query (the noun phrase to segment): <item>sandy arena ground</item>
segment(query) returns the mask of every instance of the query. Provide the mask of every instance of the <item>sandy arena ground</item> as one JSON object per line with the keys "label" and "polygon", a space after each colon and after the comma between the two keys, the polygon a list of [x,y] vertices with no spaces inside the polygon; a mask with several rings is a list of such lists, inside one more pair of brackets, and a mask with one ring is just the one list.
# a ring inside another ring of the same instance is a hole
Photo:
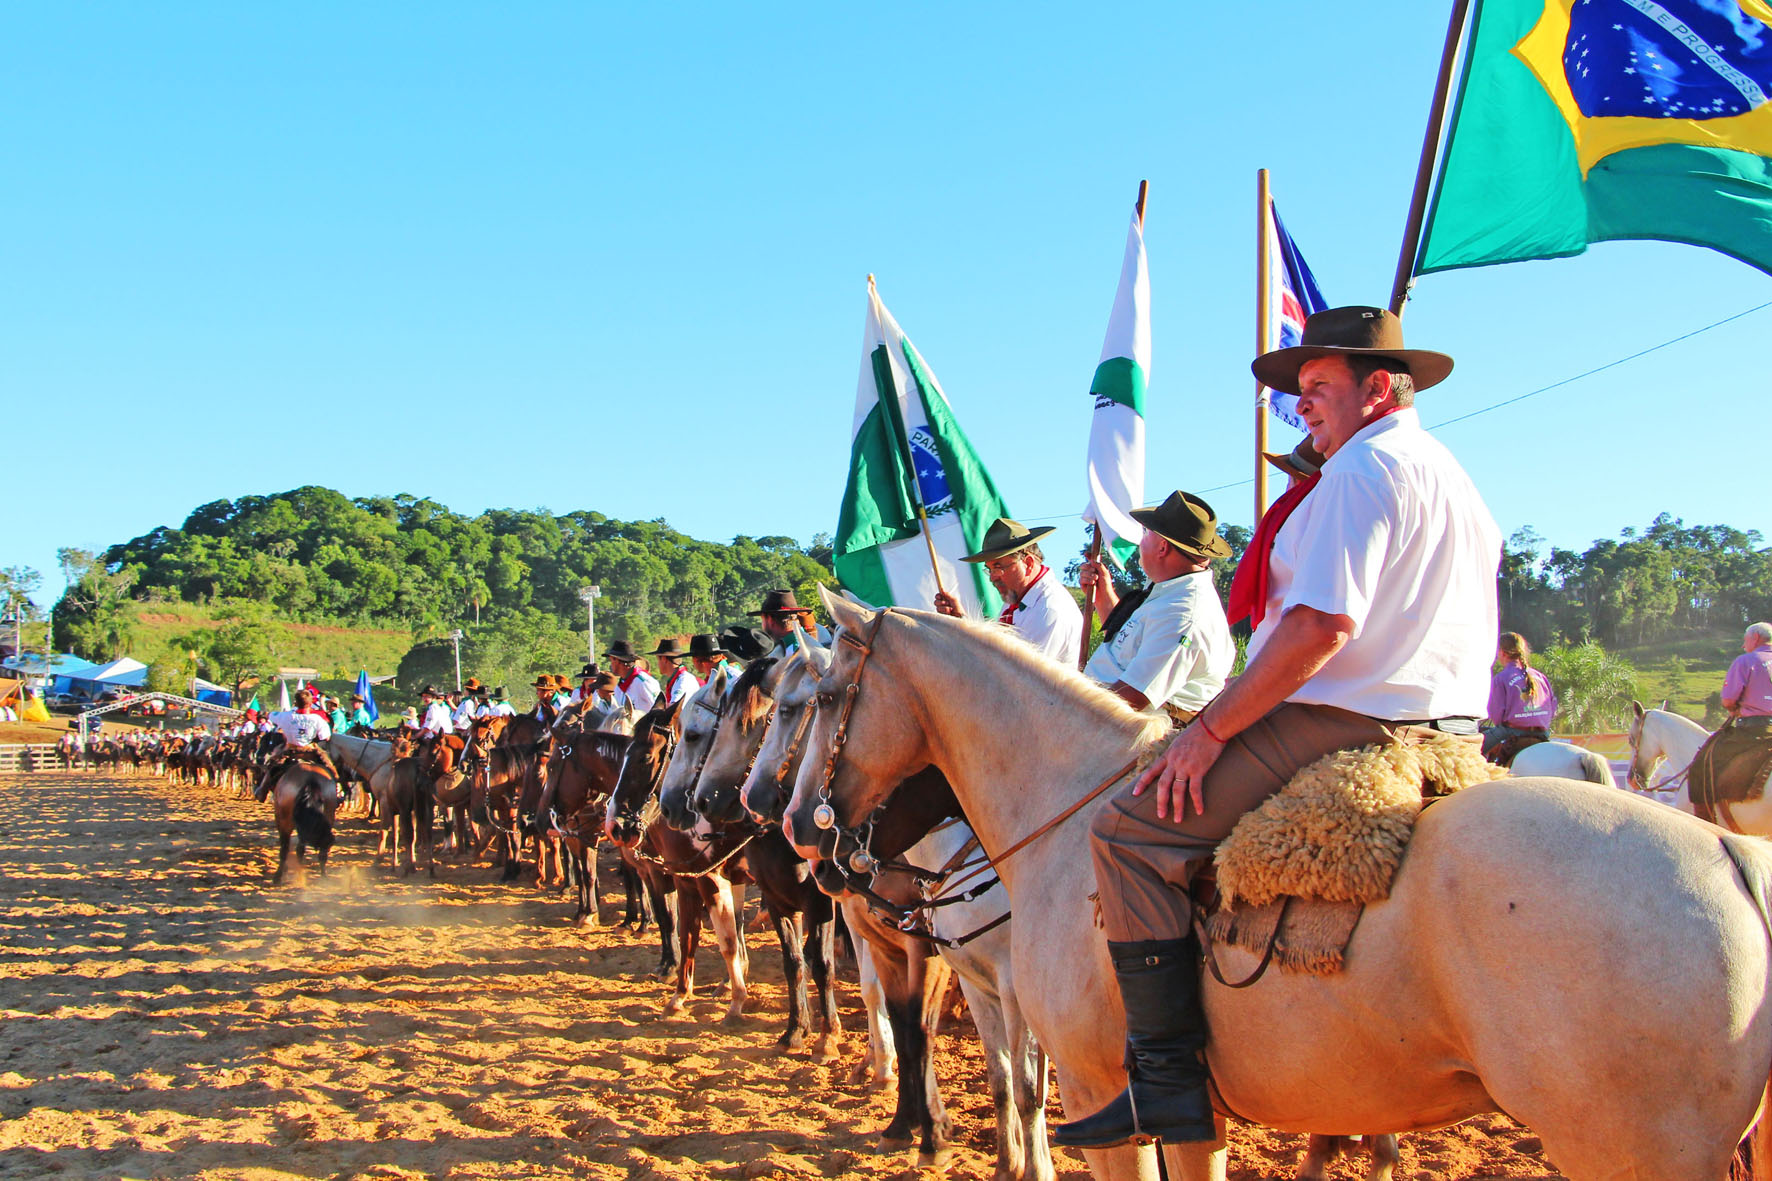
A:
{"label": "sandy arena ground", "polygon": [[[772,1053],[781,1024],[781,971],[771,935],[751,935],[753,988],[748,1028],[720,1029],[720,964],[704,940],[701,997],[682,1018],[660,1017],[665,988],[647,977],[657,945],[609,931],[572,931],[563,902],[494,882],[491,869],[444,868],[441,881],[396,880],[369,866],[370,839],[361,819],[344,820],[331,876],[269,888],[274,838],[268,811],[202,790],[141,778],[50,775],[0,780],[0,1176],[94,1178],[877,1178],[910,1176],[913,1159],[872,1155],[870,1141],[890,1115],[890,1101],[844,1081],[866,1038],[851,976],[841,994],[850,1039],[842,1062],[825,1066]],[[1400,1178],[1555,1178],[1524,1131],[1497,1116],[1404,1140]],[[979,1058],[963,1037],[944,1037],[939,1072],[959,1139],[949,1177],[990,1176],[992,1115]],[[1303,1139],[1234,1128],[1233,1178],[1290,1177]],[[1080,1161],[1060,1153],[1061,1176],[1085,1179]],[[1362,1175],[1343,1161],[1336,1177]]]}

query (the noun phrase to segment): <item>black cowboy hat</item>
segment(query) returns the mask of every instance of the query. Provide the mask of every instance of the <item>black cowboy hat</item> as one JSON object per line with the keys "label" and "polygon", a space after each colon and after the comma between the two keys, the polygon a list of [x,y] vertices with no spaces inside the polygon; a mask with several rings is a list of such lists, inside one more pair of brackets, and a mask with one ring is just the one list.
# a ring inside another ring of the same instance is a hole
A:
{"label": "black cowboy hat", "polygon": [[790,589],[772,589],[766,593],[762,607],[748,613],[753,616],[790,616],[810,613],[810,609],[799,605],[794,591]]}
{"label": "black cowboy hat", "polygon": [[667,637],[659,640],[657,647],[646,655],[666,657],[680,660],[685,658],[688,654],[680,640],[674,637]]}
{"label": "black cowboy hat", "polygon": [[964,556],[961,561],[969,563],[985,563],[1013,554],[1037,542],[1039,538],[1056,530],[1051,526],[1041,526],[1030,529],[1018,522],[1008,518],[998,518],[987,529],[978,552]]}
{"label": "black cowboy hat", "polygon": [[689,644],[688,653],[691,658],[712,661],[723,655],[724,651],[719,640],[715,635],[707,633],[699,633],[691,636]]}
{"label": "black cowboy hat", "polygon": [[1283,455],[1263,452],[1263,457],[1268,463],[1292,476],[1306,478],[1318,474],[1325,459],[1306,438],[1289,453]]}
{"label": "black cowboy hat", "polygon": [[502,699],[508,696],[507,690],[506,686],[501,685],[492,689],[491,696],[495,698]]}
{"label": "black cowboy hat", "polygon": [[1392,359],[1408,369],[1416,391],[1424,390],[1444,380],[1453,369],[1453,359],[1446,354],[1424,350],[1412,350],[1405,347],[1400,318],[1386,310],[1373,307],[1351,306],[1323,310],[1307,318],[1300,345],[1268,352],[1253,360],[1251,368],[1257,379],[1272,389],[1298,395],[1298,373],[1305,361],[1328,356],[1368,356]]}
{"label": "black cowboy hat", "polygon": [[579,675],[580,679],[596,677],[601,671],[595,663],[587,663],[581,670]]}
{"label": "black cowboy hat", "polygon": [[1200,557],[1213,558],[1230,557],[1232,550],[1228,543],[1218,535],[1216,514],[1209,504],[1197,497],[1182,491],[1175,491],[1160,505],[1132,510],[1130,514],[1134,520],[1156,533],[1184,552]]}
{"label": "black cowboy hat", "polygon": [[433,685],[426,685],[420,689],[420,696],[440,696],[439,692]]}
{"label": "black cowboy hat", "polygon": [[743,661],[753,661],[763,656],[774,648],[774,641],[768,634],[758,629],[740,624],[723,628],[718,634],[717,638],[723,651]]}
{"label": "black cowboy hat", "polygon": [[636,654],[630,641],[623,638],[612,642],[603,655],[612,659],[618,659],[631,663],[635,662]]}

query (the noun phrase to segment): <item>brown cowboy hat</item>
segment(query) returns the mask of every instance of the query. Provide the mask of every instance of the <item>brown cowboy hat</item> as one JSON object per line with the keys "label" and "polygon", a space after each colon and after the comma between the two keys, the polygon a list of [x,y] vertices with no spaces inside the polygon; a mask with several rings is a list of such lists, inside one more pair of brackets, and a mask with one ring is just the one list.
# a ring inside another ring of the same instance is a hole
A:
{"label": "brown cowboy hat", "polygon": [[1132,510],[1130,514],[1135,520],[1186,553],[1205,558],[1222,558],[1231,556],[1231,547],[1217,532],[1218,519],[1210,505],[1190,493],[1175,491],[1160,505]]}
{"label": "brown cowboy hat", "polygon": [[1407,367],[1417,392],[1442,382],[1453,370],[1453,358],[1443,353],[1405,348],[1400,318],[1389,311],[1375,307],[1351,306],[1324,310],[1307,317],[1301,344],[1264,353],[1251,363],[1255,377],[1273,390],[1298,395],[1298,373],[1305,361],[1328,356],[1369,356],[1389,358]]}
{"label": "brown cowboy hat", "polygon": [[617,688],[618,681],[613,674],[603,672],[596,674],[594,679],[593,690],[598,691]]}
{"label": "brown cowboy hat", "polygon": [[725,654],[718,637],[708,633],[699,633],[691,636],[687,654],[693,659],[714,661]]}
{"label": "brown cowboy hat", "polygon": [[675,637],[667,637],[659,640],[657,647],[646,655],[672,658],[680,660],[687,657],[688,653],[679,639]]}
{"label": "brown cowboy hat", "polygon": [[553,674],[552,679],[554,685],[557,689],[568,690],[571,688],[570,683],[563,674]]}
{"label": "brown cowboy hat", "polygon": [[748,613],[753,616],[788,616],[812,613],[809,608],[805,608],[799,605],[794,591],[790,589],[774,589],[767,592],[762,607]]}
{"label": "brown cowboy hat", "polygon": [[1307,438],[1289,453],[1283,455],[1263,452],[1263,457],[1268,463],[1292,476],[1306,478],[1318,474],[1325,459],[1313,446]]}
{"label": "brown cowboy hat", "polygon": [[551,674],[539,674],[532,688],[554,688],[554,683]]}
{"label": "brown cowboy hat", "polygon": [[969,563],[981,563],[988,562],[1010,555],[1035,543],[1043,536],[1054,531],[1055,527],[1041,526],[1031,529],[1009,518],[998,518],[988,528],[983,538],[978,552],[964,556],[961,561]]}
{"label": "brown cowboy hat", "polygon": [[476,692],[483,688],[480,682],[474,677],[470,677],[461,687],[461,692]]}

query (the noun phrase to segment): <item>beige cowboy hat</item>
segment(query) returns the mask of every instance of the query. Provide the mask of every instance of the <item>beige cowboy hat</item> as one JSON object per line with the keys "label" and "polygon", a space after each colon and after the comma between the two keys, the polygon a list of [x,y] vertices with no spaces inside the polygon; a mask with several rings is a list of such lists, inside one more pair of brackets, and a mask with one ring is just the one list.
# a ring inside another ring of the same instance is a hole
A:
{"label": "beige cowboy hat", "polygon": [[978,552],[961,557],[961,561],[969,563],[985,563],[1010,555],[1031,545],[1047,534],[1056,530],[1051,526],[1040,526],[1031,529],[1009,518],[998,518],[987,529]]}
{"label": "beige cowboy hat", "polygon": [[1417,392],[1442,382],[1453,370],[1453,358],[1443,353],[1405,348],[1400,318],[1389,311],[1375,307],[1353,306],[1322,310],[1306,319],[1301,345],[1271,351],[1256,358],[1251,367],[1256,378],[1273,390],[1299,395],[1298,373],[1306,361],[1328,356],[1371,356],[1389,358],[1407,367]]}
{"label": "beige cowboy hat", "polygon": [[1231,546],[1217,533],[1218,518],[1209,504],[1192,494],[1177,490],[1159,505],[1132,510],[1129,515],[1135,520],[1186,553],[1205,558],[1225,558],[1232,554]]}

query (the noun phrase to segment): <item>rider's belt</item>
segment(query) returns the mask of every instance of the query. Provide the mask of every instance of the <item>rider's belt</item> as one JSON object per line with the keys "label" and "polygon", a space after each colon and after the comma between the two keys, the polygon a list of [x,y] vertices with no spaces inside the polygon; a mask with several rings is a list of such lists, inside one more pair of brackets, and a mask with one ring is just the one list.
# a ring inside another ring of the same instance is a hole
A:
{"label": "rider's belt", "polygon": [[1737,729],[1763,729],[1772,728],[1772,716],[1745,716],[1736,718],[1735,725]]}
{"label": "rider's belt", "polygon": [[1480,734],[1480,718],[1456,716],[1431,719],[1374,719],[1388,725],[1421,727],[1452,735],[1465,736],[1474,736]]}

